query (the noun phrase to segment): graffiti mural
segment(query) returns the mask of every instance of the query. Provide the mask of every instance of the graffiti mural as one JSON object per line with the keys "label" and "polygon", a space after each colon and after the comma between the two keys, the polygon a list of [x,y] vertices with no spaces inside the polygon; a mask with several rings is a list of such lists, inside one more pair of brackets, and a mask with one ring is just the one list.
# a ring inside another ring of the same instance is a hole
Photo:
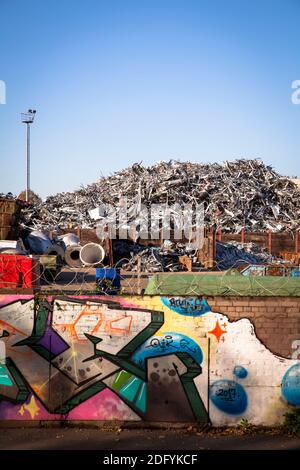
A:
{"label": "graffiti mural", "polygon": [[173,297],[169,298],[165,297],[160,297],[163,304],[172,310],[180,314],[188,316],[199,316],[203,315],[211,310],[206,300],[207,299],[200,299],[196,297],[184,298],[186,297]]}
{"label": "graffiti mural", "polygon": [[247,395],[243,387],[238,383],[234,381],[230,380],[218,380],[211,385],[210,390],[210,397],[215,406],[226,413],[231,414],[240,414],[244,413],[247,407]]}
{"label": "graffiti mural", "polygon": [[282,394],[289,404],[300,406],[300,363],[298,363],[289,368],[285,374],[283,378],[282,385],[281,384],[282,390]]}
{"label": "graffiti mural", "polygon": [[215,425],[236,424],[243,418],[255,424],[275,424],[281,421],[289,406],[300,406],[300,361],[275,356],[257,339],[252,322],[247,318],[231,321],[221,313],[212,311],[205,299],[193,297],[119,297],[97,296],[42,297],[1,295],[0,300],[0,420],[129,420],[198,422],[203,424],[210,422]]}
{"label": "graffiti mural", "polygon": [[144,369],[147,358],[152,357],[158,357],[168,355],[177,352],[186,352],[194,359],[196,363],[201,364],[203,359],[203,355],[200,346],[192,339],[182,334],[164,332],[151,337],[141,346],[136,350],[132,357],[133,361],[140,365]]}
{"label": "graffiti mural", "polygon": [[[114,300],[107,300],[71,298],[21,299],[15,298],[0,309],[0,324],[6,347],[7,355],[1,366],[0,399],[0,419],[80,419],[151,419],[169,417],[173,420],[196,420],[207,423],[207,413],[193,380],[201,371],[202,352],[199,346],[186,336],[173,333],[155,336],[164,323],[164,313],[153,310],[123,306]],[[155,400],[157,386],[168,397],[160,410]],[[157,356],[165,356],[161,364],[161,378],[152,358]],[[106,411],[109,406],[114,413]],[[185,400],[185,406],[180,405]],[[173,395],[171,399],[170,387]]]}

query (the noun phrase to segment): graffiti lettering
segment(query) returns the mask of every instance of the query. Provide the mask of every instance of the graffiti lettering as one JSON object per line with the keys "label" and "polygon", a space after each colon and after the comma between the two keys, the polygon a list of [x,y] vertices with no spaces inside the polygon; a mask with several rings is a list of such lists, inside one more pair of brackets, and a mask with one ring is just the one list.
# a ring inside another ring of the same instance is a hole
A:
{"label": "graffiti lettering", "polygon": [[199,316],[203,315],[211,310],[206,300],[205,299],[201,299],[194,297],[189,298],[173,297],[170,298],[162,297],[161,300],[163,304],[169,308],[177,313],[188,316]]}
{"label": "graffiti lettering", "polygon": [[243,413],[246,409],[248,404],[248,400],[247,395],[243,387],[239,383],[229,380],[218,380],[211,385],[210,390],[210,397],[214,405],[220,410],[226,413],[231,414],[239,414]]}
{"label": "graffiti lettering", "polygon": [[[37,298],[34,307],[34,314],[22,303],[11,309],[9,305],[0,309],[0,325],[5,323],[13,334],[8,334],[9,357],[5,366],[13,380],[9,391],[0,369],[0,418],[8,415],[15,419],[21,417],[34,419],[55,418],[59,415],[73,419],[86,413],[96,419],[109,415],[107,402],[110,400],[109,409],[113,410],[112,419],[161,419],[170,415],[174,416],[174,402],[177,402],[177,420],[207,422],[207,413],[193,379],[201,374],[202,351],[197,343],[186,336],[174,333],[152,336],[164,323],[164,313],[138,308],[128,308],[115,301],[62,298],[55,299]],[[157,385],[161,397],[174,394],[169,407],[166,398],[161,402],[162,408],[156,415],[160,405],[157,401]],[[165,356],[160,359],[161,371],[157,373],[157,361],[153,362],[153,356]],[[18,308],[31,312],[31,315],[14,315]],[[106,403],[104,413],[101,406],[101,402]]]}
{"label": "graffiti lettering", "polygon": [[219,389],[216,393],[217,396],[222,397],[223,401],[224,400],[234,401],[236,397],[236,389],[234,388],[230,388],[228,389]]}

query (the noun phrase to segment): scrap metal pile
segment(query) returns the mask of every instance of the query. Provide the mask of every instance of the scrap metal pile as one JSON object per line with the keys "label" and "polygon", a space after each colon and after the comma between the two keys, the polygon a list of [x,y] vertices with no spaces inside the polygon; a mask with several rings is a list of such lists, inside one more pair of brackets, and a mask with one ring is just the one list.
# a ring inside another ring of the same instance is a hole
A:
{"label": "scrap metal pile", "polygon": [[242,265],[249,264],[266,264],[274,262],[274,257],[270,254],[263,248],[251,242],[247,243],[233,242],[228,243],[216,242],[216,267],[221,270],[228,269]]}
{"label": "scrap metal pile", "polygon": [[184,265],[179,260],[179,256],[188,256],[195,263],[197,262],[196,251],[183,243],[173,243],[166,239],[161,247],[142,247],[138,245],[141,249],[132,254],[128,262],[122,263],[122,268],[127,271],[135,272],[135,271],[152,273],[155,272],[169,272],[184,271],[185,269]]}
{"label": "scrap metal pile", "polygon": [[81,246],[79,237],[72,233],[68,233],[60,236],[51,237],[48,233],[36,230],[33,230],[24,240],[26,249],[31,253],[39,255],[52,255],[58,258],[59,265],[65,264],[72,268],[79,268],[83,266],[95,266],[100,264],[103,260],[105,256],[105,252],[103,248],[100,244],[92,243],[88,243],[83,246]]}
{"label": "scrap metal pile", "polygon": [[[165,240],[164,244],[160,247],[149,247],[145,248],[140,245],[135,245],[135,253],[128,253],[129,261],[123,259],[119,264],[124,270],[135,272],[135,271],[152,273],[157,272],[173,272],[186,270],[185,266],[179,260],[179,256],[188,256],[193,262],[193,266],[197,265],[197,253],[193,248],[181,243],[175,243]],[[222,270],[226,270],[232,268],[249,264],[259,265],[271,263],[275,260],[273,256],[267,253],[265,249],[253,243],[244,243],[232,242],[228,243],[216,242],[216,261],[215,268]]]}
{"label": "scrap metal pile", "polygon": [[92,215],[94,209],[106,203],[117,208],[120,197],[127,196],[128,204],[132,208],[129,223],[139,217],[139,208],[142,203],[148,208],[153,204],[199,204],[204,202],[206,225],[215,225],[225,231],[239,233],[244,226],[247,231],[258,231],[271,230],[275,232],[286,230],[292,230],[298,226],[300,215],[300,190],[289,178],[279,176],[271,167],[265,166],[261,160],[241,160],[231,162],[207,164],[174,161],[160,162],[150,167],[145,167],[140,164],[135,164],[131,167],[102,178],[96,182],[73,192],[61,193],[48,197],[46,201],[23,210],[23,227],[48,230],[78,226],[85,228],[95,228],[97,224]]}

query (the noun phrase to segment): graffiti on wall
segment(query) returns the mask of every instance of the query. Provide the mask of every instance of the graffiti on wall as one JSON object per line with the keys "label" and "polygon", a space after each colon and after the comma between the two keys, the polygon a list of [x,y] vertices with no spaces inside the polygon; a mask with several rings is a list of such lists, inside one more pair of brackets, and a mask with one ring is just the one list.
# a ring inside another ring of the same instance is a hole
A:
{"label": "graffiti on wall", "polygon": [[298,363],[289,368],[285,374],[283,378],[281,388],[282,386],[282,394],[289,404],[297,406],[300,406],[300,363]]}
{"label": "graffiti on wall", "polygon": [[199,316],[203,315],[211,310],[206,300],[207,299],[200,299],[196,297],[161,297],[161,300],[164,305],[177,313],[184,315],[191,316]]}
{"label": "graffiti on wall", "polygon": [[210,397],[214,405],[220,410],[230,414],[242,414],[246,410],[248,398],[246,393],[243,387],[238,383],[234,381],[230,380],[218,380],[213,383],[210,388]]}
{"label": "graffiti on wall", "polygon": [[75,420],[125,420],[178,421],[220,424],[236,423],[243,417],[257,424],[273,424],[281,420],[288,406],[300,406],[300,361],[276,357],[257,339],[253,325],[247,318],[232,322],[222,313],[212,312],[205,299],[192,298],[126,297],[39,297],[17,296],[0,296],[0,419]]}
{"label": "graffiti on wall", "polygon": [[[44,299],[14,300],[0,309],[0,324],[2,331],[7,331],[5,344],[8,354],[4,364],[10,376],[0,382],[0,419],[29,419],[58,419],[62,416],[72,419],[83,415],[83,407],[86,413],[85,419],[107,419],[107,413],[94,412],[102,397],[111,402],[116,414],[109,413],[110,419],[145,419],[166,418],[174,420],[196,420],[207,423],[207,413],[193,380],[201,371],[202,352],[199,346],[186,336],[176,333],[156,334],[164,323],[164,313],[159,311],[126,307],[115,301],[60,298]],[[162,401],[160,406],[157,400],[158,392]]]}

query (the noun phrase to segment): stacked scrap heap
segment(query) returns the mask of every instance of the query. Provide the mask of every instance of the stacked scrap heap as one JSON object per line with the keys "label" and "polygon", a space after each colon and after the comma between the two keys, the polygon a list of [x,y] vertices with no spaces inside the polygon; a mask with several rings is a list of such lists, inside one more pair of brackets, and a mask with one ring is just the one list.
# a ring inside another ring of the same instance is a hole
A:
{"label": "stacked scrap heap", "polygon": [[[214,224],[224,231],[239,233],[244,226],[247,231],[260,231],[271,230],[275,232],[294,229],[298,226],[300,217],[300,190],[289,178],[280,176],[269,166],[265,166],[261,160],[248,160],[243,159],[232,162],[203,164],[175,161],[161,162],[146,168],[141,164],[136,164],[73,192],[60,193],[49,197],[43,202],[24,210],[23,226],[32,228],[53,229],[63,229],[78,226],[85,228],[96,228],[97,222],[90,216],[89,211],[103,204],[118,205],[119,198],[126,195],[129,205],[136,206],[141,203],[148,207],[152,204],[198,204],[204,202],[205,210],[205,222],[207,226]],[[133,211],[133,218],[137,216],[137,212]]]}

